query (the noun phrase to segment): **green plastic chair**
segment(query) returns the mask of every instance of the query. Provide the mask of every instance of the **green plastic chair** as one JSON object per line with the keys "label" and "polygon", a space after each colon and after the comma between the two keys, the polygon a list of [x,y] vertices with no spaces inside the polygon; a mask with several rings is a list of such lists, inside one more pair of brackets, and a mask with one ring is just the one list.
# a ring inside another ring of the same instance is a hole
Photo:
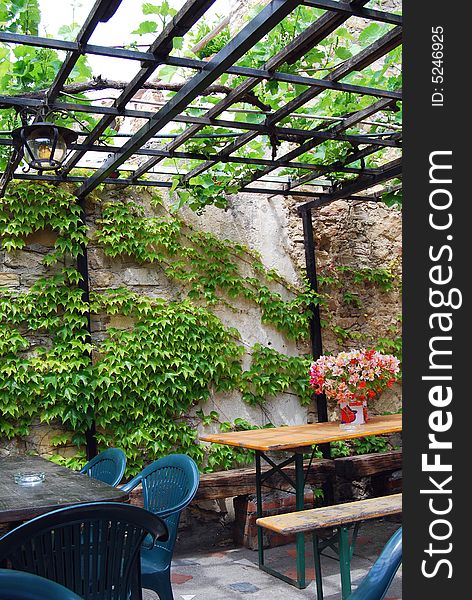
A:
{"label": "green plastic chair", "polygon": [[121,480],[124,474],[126,466],[126,455],[121,449],[113,448],[109,448],[99,454],[89,461],[79,472],[83,473],[93,478],[99,480],[112,486],[116,486]]}
{"label": "green plastic chair", "polygon": [[7,569],[0,569],[0,600],[82,600],[81,597],[70,590],[59,584],[39,576],[30,573]]}
{"label": "green plastic chair", "polygon": [[180,454],[174,454],[157,460],[147,467],[121,489],[128,492],[142,483],[144,508],[163,519],[167,526],[169,533],[168,541],[163,544],[160,540],[151,548],[143,548],[141,552],[141,570],[142,584],[144,588],[154,590],[159,596],[160,600],[174,600],[170,579],[171,562],[177,536],[178,525],[181,513],[194,497],[199,486],[199,472],[195,463],[190,457]]}
{"label": "green plastic chair", "polygon": [[402,528],[400,527],[392,536],[386,544],[377,560],[376,561],[355,591],[348,596],[347,600],[383,600],[398,569],[402,561]]}
{"label": "green plastic chair", "polygon": [[140,552],[143,542],[148,536],[151,544],[157,539],[168,540],[168,532],[163,520],[140,507],[113,502],[104,502],[78,505],[60,509],[32,519],[3,536],[0,540],[0,561],[9,560],[13,569],[35,574],[60,584],[87,600],[142,600],[142,593],[140,570]]}

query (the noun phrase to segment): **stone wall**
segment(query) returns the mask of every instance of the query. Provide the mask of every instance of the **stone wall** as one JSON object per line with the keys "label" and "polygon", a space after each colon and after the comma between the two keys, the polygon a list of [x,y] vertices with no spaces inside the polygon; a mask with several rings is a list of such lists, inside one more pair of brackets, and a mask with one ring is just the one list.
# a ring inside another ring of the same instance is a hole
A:
{"label": "stone wall", "polygon": [[[305,261],[301,221],[296,212],[296,205],[301,199],[240,194],[231,198],[227,211],[208,206],[200,216],[189,210],[182,210],[182,218],[197,228],[214,233],[218,237],[246,244],[259,252],[266,267],[277,269],[290,283],[300,283]],[[318,270],[321,275],[330,276],[338,266],[357,268],[388,268],[401,276],[401,212],[396,208],[388,208],[383,204],[346,202],[342,200],[313,211],[313,218]],[[320,287],[328,298],[328,305],[322,309],[322,317],[326,322],[323,332],[324,351],[334,352],[398,335],[401,297],[399,284],[386,293],[373,284],[355,286],[347,274],[340,278],[340,285]],[[91,289],[100,290],[124,286],[140,294],[175,299],[181,295],[181,289],[166,278],[159,264],[139,264],[131,258],[109,259],[94,240],[95,222],[100,213],[98,205],[90,202],[87,207],[91,241],[88,251]],[[315,407],[301,407],[296,396],[288,391],[267,402],[263,408],[254,408],[243,403],[238,393],[217,394],[212,396],[204,410],[216,410],[224,420],[231,421],[238,417],[262,425],[271,422],[275,424],[296,424],[317,419]],[[30,236],[25,250],[8,253],[0,250],[0,285],[21,292],[26,291],[39,276],[55,272],[42,266],[41,260],[54,244],[55,238],[51,232],[46,231]],[[244,301],[234,301],[235,312],[221,306],[215,308],[216,313],[227,326],[234,326],[241,332],[242,342],[248,349],[257,342],[292,356],[309,353],[309,344],[298,344],[289,341],[272,327],[261,323],[260,313],[256,306]],[[48,451],[48,440],[55,429],[36,424],[29,439],[2,445],[10,451]],[[103,339],[108,327],[132,328],[132,319],[100,316],[92,319],[92,335],[97,340]],[[256,4],[264,5],[268,0],[230,0],[231,28],[233,33],[241,27],[248,10]],[[398,410],[402,392],[398,386],[384,394],[372,411]],[[103,197],[119,197],[123,192],[110,186]],[[387,0],[383,9],[392,10],[399,7],[399,0]],[[339,326],[349,334],[341,342],[332,325]],[[159,94],[147,91],[141,99],[163,100]],[[357,294],[358,304],[345,302],[346,292]],[[148,201],[145,195],[137,199],[150,211]],[[136,191],[126,190],[126,194],[136,196]],[[330,417],[334,418],[334,407],[330,406]],[[37,338],[38,345],[48,340]]]}
{"label": "stone wall", "polygon": [[[290,282],[296,282],[298,278],[296,266],[286,250],[287,212],[281,200],[263,207],[260,198],[236,198],[228,212],[209,207],[200,217],[189,210],[184,210],[182,216],[189,224],[213,233],[219,237],[244,243],[262,252],[265,266],[278,269]],[[139,263],[132,257],[109,258],[97,242],[94,235],[100,215],[100,203],[112,199],[130,197],[144,208],[147,215],[158,214],[150,206],[149,195],[131,190],[122,191],[111,186],[101,196],[100,201],[87,201],[86,208],[90,240],[88,248],[89,282],[91,290],[100,291],[110,288],[126,287],[137,294],[176,300],[186,293],[167,278],[158,263]],[[297,396],[289,391],[271,400],[262,408],[252,407],[242,402],[238,392],[214,394],[204,407],[206,413],[216,410],[224,421],[232,421],[239,417],[260,425],[270,422],[277,424],[293,424],[307,422],[307,409],[300,406]],[[41,231],[30,237],[24,250],[0,253],[0,284],[16,292],[25,292],[40,276],[51,275],[62,267],[46,268],[41,262],[44,256],[52,250],[56,237],[51,231]],[[300,348],[273,327],[262,323],[260,312],[256,305],[244,300],[234,299],[232,309],[221,305],[213,309],[225,325],[235,327],[240,331],[242,344],[250,349],[256,342],[292,356],[299,354]],[[28,439],[0,443],[5,452],[37,452],[44,455],[51,453],[50,438],[58,433],[57,427],[35,423]],[[92,338],[97,341],[103,340],[108,327],[131,329],[134,321],[128,317],[99,315],[91,317]],[[36,334],[30,338],[33,346],[49,344],[47,337]],[[73,448],[61,448],[61,454],[69,455]],[[248,354],[243,361],[248,365],[250,359]]]}
{"label": "stone wall", "polygon": [[[189,210],[182,210],[183,219],[197,228],[211,232],[219,237],[246,244],[259,252],[266,267],[276,269],[291,283],[299,283],[304,264],[303,236],[300,219],[295,211],[296,201],[278,196],[270,198],[251,194],[242,194],[233,197],[227,211],[208,206],[200,216]],[[337,265],[357,267],[391,267],[399,272],[401,252],[401,212],[396,208],[388,208],[382,204],[363,203],[356,205],[340,200],[314,212],[314,227],[319,271],[326,274]],[[364,335],[367,339],[389,335],[389,329],[395,326],[401,309],[399,288],[384,293],[375,285],[358,286],[355,290],[363,304],[361,308],[346,304],[342,298],[344,289],[349,289],[350,283],[347,277],[341,288],[325,288],[329,298],[328,307],[332,322],[322,331],[325,351],[337,351],[343,348],[360,346],[358,340],[346,339],[341,346],[331,328],[333,322],[349,331]],[[96,290],[125,286],[139,294],[175,299],[182,291],[166,278],[159,264],[139,264],[131,257],[112,259],[106,256],[94,239],[95,222],[100,213],[98,204],[89,203],[87,207],[91,239],[89,249],[90,288]],[[316,418],[314,411],[300,406],[297,397],[290,392],[279,395],[260,408],[251,407],[243,403],[238,393],[213,394],[204,411],[216,410],[224,421],[243,418],[260,425],[271,422],[277,425],[303,423]],[[236,327],[241,333],[243,344],[249,348],[257,342],[289,355],[309,353],[308,345],[292,343],[272,327],[261,323],[260,313],[256,306],[242,300],[235,300],[235,311],[221,305],[215,308],[216,313],[226,325]],[[42,257],[52,248],[55,238],[51,232],[46,231],[30,236],[26,249],[0,255],[0,283],[18,292],[27,290],[39,276],[55,272],[41,265]],[[49,436],[55,433],[54,428],[36,425],[30,438],[18,446],[7,444],[10,449],[47,451]],[[131,319],[119,317],[97,317],[92,320],[93,337],[99,340],[105,336],[107,327],[131,328]],[[397,388],[384,395],[377,407],[380,411],[398,409],[401,390]],[[127,192],[150,211],[147,197],[132,190]],[[120,197],[121,191],[108,189],[102,199]],[[46,340],[37,338],[38,345]]]}
{"label": "stone wall", "polygon": [[[320,284],[320,291],[327,296],[327,305],[321,308],[321,319],[327,323],[322,332],[323,352],[335,353],[343,350],[375,344],[381,338],[390,339],[401,336],[401,322],[402,212],[397,206],[389,207],[382,203],[356,202],[340,200],[313,211],[313,225],[317,270],[320,278],[334,276],[339,280],[336,285]],[[292,199],[289,203],[289,225],[288,237],[291,242],[288,250],[298,269],[303,269],[305,258],[301,221],[294,208],[301,201]],[[339,273],[336,269],[340,266],[355,269],[387,269],[391,272],[393,281],[391,290],[385,291],[376,283],[356,284],[348,273]],[[397,411],[401,405],[401,386],[397,385],[382,394],[381,398],[371,408],[372,412]],[[345,297],[346,292],[353,293],[359,301],[358,305],[346,302]],[[348,337],[339,338],[332,325],[339,326],[348,333]],[[334,406],[330,406],[332,419],[334,417]]]}

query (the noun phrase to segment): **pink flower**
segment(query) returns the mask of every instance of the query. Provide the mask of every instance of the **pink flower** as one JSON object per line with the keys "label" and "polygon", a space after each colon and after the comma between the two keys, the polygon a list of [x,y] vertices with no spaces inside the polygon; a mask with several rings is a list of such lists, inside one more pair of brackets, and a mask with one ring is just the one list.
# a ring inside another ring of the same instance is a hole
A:
{"label": "pink flower", "polygon": [[316,393],[325,393],[328,398],[335,399],[339,402],[372,398],[379,392],[393,384],[399,371],[399,360],[392,355],[385,355],[373,349],[361,349],[347,352],[341,352],[335,356],[323,355],[309,367],[310,383]]}

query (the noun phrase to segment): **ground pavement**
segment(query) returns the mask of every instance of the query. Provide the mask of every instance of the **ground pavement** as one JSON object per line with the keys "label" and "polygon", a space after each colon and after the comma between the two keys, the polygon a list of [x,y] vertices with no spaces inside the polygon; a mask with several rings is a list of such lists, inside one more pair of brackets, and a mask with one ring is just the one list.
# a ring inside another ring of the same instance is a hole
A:
{"label": "ground pavement", "polygon": [[[299,590],[259,570],[257,566],[257,552],[244,548],[223,548],[216,551],[199,552],[197,549],[191,553],[179,554],[177,545],[175,553],[172,570],[172,584],[175,600],[315,600],[316,596],[316,587],[313,581],[303,590]],[[387,540],[400,525],[396,519],[387,519],[366,523],[361,527],[351,566],[353,589],[360,581],[376,559]],[[341,600],[339,570],[339,563],[332,558],[322,556],[322,565],[325,600]],[[267,563],[293,577],[295,576],[295,548],[293,543],[267,551]],[[401,595],[401,566],[386,596],[385,600],[401,600]],[[306,548],[307,554],[308,576],[313,579],[313,559],[310,545],[308,542]],[[145,589],[143,596],[144,600],[158,600],[157,594]]]}

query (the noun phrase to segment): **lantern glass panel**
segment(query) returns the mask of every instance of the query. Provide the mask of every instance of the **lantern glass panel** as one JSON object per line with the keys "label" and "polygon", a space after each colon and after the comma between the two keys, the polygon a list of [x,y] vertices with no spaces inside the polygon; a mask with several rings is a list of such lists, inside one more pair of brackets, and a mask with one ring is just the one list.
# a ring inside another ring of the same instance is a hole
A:
{"label": "lantern glass panel", "polygon": [[61,134],[58,135],[56,146],[52,155],[51,152],[54,141],[54,133],[52,129],[47,130],[43,127],[32,130],[27,137],[27,144],[37,163],[40,164],[42,169],[54,169],[60,166],[66,155],[67,151],[67,146]]}

